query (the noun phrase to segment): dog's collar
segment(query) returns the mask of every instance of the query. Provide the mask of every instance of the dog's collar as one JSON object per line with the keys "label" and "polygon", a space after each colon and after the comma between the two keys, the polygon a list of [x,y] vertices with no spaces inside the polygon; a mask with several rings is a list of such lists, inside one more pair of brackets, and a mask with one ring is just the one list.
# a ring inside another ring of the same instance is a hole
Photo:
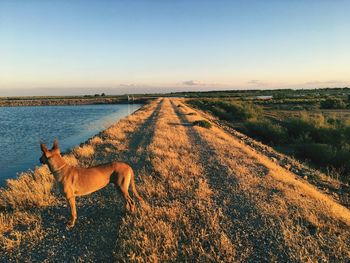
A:
{"label": "dog's collar", "polygon": [[58,168],[53,171],[55,173],[59,172],[61,170],[68,165],[66,163],[64,164]]}

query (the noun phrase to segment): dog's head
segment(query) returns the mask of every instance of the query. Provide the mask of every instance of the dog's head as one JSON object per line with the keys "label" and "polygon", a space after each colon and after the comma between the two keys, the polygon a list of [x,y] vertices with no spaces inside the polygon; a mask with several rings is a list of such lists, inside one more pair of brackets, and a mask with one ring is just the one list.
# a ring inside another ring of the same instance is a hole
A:
{"label": "dog's head", "polygon": [[60,156],[60,150],[58,146],[58,140],[56,139],[55,138],[52,149],[50,150],[48,150],[46,145],[42,143],[40,145],[42,152],[43,153],[39,160],[40,160],[40,163],[45,164],[49,164],[49,159],[53,158],[55,156]]}

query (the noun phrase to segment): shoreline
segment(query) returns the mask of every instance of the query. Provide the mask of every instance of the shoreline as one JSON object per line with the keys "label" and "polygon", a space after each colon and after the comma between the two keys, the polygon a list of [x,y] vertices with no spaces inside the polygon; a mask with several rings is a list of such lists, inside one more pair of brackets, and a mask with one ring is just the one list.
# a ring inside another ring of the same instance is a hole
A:
{"label": "shoreline", "polygon": [[[55,136],[62,139],[63,143],[62,145],[63,154],[68,154],[72,153],[74,149],[78,147],[87,143],[91,139],[97,136],[106,130],[111,126],[133,114],[139,110],[147,104],[129,104],[129,106],[126,104],[117,104],[113,104],[124,108],[126,107],[132,109],[128,112],[125,112],[125,114],[119,113],[114,117],[108,117],[113,116],[117,113],[112,113],[109,114],[105,112],[97,119],[90,123],[93,127],[91,132],[88,130],[78,130],[74,133],[67,136],[64,134],[56,133]],[[18,162],[15,163],[11,166],[6,168],[2,172],[0,180],[0,189],[6,187],[6,182],[8,179],[13,180],[19,179],[22,174],[26,174],[28,173],[35,172],[36,169],[41,167],[37,161],[40,157],[39,155],[28,159],[25,155],[22,163]],[[33,143],[28,143],[28,147],[25,148],[37,151],[33,147]],[[3,160],[2,164],[6,167],[6,161]],[[73,126],[84,127],[75,123]],[[4,145],[6,150],[10,144]],[[98,104],[88,104],[92,107]],[[58,105],[63,107],[66,106],[72,106],[70,105]],[[78,107],[85,105],[74,105]],[[46,142],[50,145],[52,142]],[[37,142],[39,146],[39,138]],[[106,103],[101,105],[107,105]],[[12,171],[10,167],[13,167]],[[119,110],[116,112],[120,112]]]}
{"label": "shoreline", "polygon": [[49,98],[51,97],[45,98],[0,98],[0,107],[15,107],[38,106],[50,106],[83,105],[106,104],[144,104],[150,101],[153,98],[143,97],[138,97],[131,101],[124,97],[126,96],[120,97],[111,97],[105,96],[107,97],[92,97],[86,98],[82,97],[56,98]]}

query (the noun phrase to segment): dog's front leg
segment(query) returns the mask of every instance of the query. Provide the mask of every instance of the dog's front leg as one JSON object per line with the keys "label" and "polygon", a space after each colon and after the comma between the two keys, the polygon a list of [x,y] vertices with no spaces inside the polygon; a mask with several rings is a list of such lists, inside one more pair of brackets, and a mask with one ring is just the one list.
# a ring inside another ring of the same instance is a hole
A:
{"label": "dog's front leg", "polygon": [[68,200],[70,207],[71,213],[71,217],[72,217],[71,221],[68,222],[67,226],[70,228],[74,227],[77,216],[75,201],[75,197],[70,197]]}

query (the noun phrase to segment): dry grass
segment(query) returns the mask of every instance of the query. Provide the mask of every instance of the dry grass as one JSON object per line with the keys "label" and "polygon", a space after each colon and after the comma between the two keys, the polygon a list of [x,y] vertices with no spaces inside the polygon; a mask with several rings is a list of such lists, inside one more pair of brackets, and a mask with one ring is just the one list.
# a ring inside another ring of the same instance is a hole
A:
{"label": "dry grass", "polygon": [[147,148],[148,157],[156,176],[144,176],[140,191],[146,196],[147,206],[152,208],[139,211],[136,221],[132,216],[123,221],[121,233],[126,235],[121,237],[116,256],[118,260],[127,259],[139,261],[170,261],[175,259],[190,260],[194,259],[207,261],[218,260],[230,261],[235,252],[235,248],[220,225],[220,221],[226,220],[220,212],[220,208],[210,199],[213,193],[204,177],[202,166],[196,149],[193,149],[188,137],[186,126],[178,125],[180,121],[169,101],[166,100],[159,114],[154,135],[151,143]]}
{"label": "dry grass", "polygon": [[95,152],[94,147],[91,145],[82,145],[84,146],[80,146],[73,149],[73,151],[78,157],[87,158],[91,158]]}
{"label": "dry grass", "polygon": [[[0,192],[0,203],[7,211],[0,213],[0,252],[11,255],[6,257],[18,261],[24,261],[24,252],[34,255],[53,240],[58,249],[50,251],[47,257],[41,256],[37,260],[84,261],[124,261],[151,262],[175,261],[256,262],[260,261],[297,262],[332,261],[345,262],[349,260],[350,242],[349,211],[307,183],[235,139],[213,125],[210,130],[188,124],[206,117],[176,100],[164,99],[153,102],[137,112],[122,120],[64,157],[71,165],[90,165],[116,160],[125,160],[134,167],[138,191],[144,199],[135,213],[121,216],[112,208],[115,204],[112,188],[105,189],[81,202],[78,206],[85,211],[85,215],[73,231],[62,233],[59,224],[51,224],[49,230],[43,228],[42,209],[47,206],[58,207],[62,205],[51,191],[52,181],[45,167],[20,177],[18,182],[10,181],[9,186]],[[51,219],[58,222],[58,215]],[[72,243],[75,250],[68,250]],[[32,212],[28,207],[37,207]],[[34,240],[29,247],[28,240]]]}
{"label": "dry grass", "polygon": [[[40,209],[52,206],[63,206],[62,202],[59,202],[58,195],[60,195],[56,186],[52,192],[55,183],[53,176],[49,171],[47,166],[41,166],[32,171],[24,172],[16,179],[8,179],[5,187],[0,190],[0,230],[0,259],[2,253],[9,253],[26,243],[32,243],[33,246],[42,239],[45,231],[42,227],[40,213]],[[96,136],[91,139],[85,144],[75,148],[72,152],[62,156],[68,164],[73,166],[86,165],[94,163],[105,162],[105,157],[102,151],[103,159],[101,156],[101,148],[107,149],[107,145],[114,146],[102,132],[102,136]],[[149,116],[157,103],[151,103],[142,109],[122,120],[105,131],[107,132],[111,130],[118,134],[123,134],[125,140],[114,142],[118,145],[128,144],[126,137],[141,125]],[[100,151],[96,153],[96,149]],[[125,148],[124,146],[119,148]]]}
{"label": "dry grass", "polygon": [[12,214],[4,213],[0,213],[0,249],[9,253],[10,252],[25,242],[29,241],[32,243],[39,242],[44,238],[45,234],[42,229],[41,224],[41,219],[39,215],[34,213],[22,211],[16,211]]}
{"label": "dry grass", "polygon": [[[234,191],[237,194],[243,194],[249,197],[252,206],[256,206],[263,219],[269,220],[269,224],[265,224],[266,230],[262,225],[261,230],[268,232],[268,227],[279,231],[278,235],[283,237],[283,241],[288,248],[288,256],[290,260],[303,261],[317,261],[321,260],[328,261],[336,260],[345,261],[349,256],[350,235],[349,231],[350,221],[350,211],[319,191],[314,187],[306,182],[302,181],[296,176],[245,145],[235,140],[229,135],[215,127],[211,131],[195,128],[199,135],[211,149],[220,163],[229,168],[228,174],[233,173],[238,186]],[[186,115],[189,121],[194,121],[199,117]],[[184,106],[180,109],[185,113],[193,109]]]}
{"label": "dry grass", "polygon": [[0,206],[4,208],[10,208],[16,210],[24,210],[29,209],[33,207],[44,207],[55,203],[55,197],[52,195],[51,190],[54,180],[53,176],[49,172],[46,166],[37,168],[34,172],[28,172],[22,173],[18,179],[7,179],[6,187],[0,190]]}

